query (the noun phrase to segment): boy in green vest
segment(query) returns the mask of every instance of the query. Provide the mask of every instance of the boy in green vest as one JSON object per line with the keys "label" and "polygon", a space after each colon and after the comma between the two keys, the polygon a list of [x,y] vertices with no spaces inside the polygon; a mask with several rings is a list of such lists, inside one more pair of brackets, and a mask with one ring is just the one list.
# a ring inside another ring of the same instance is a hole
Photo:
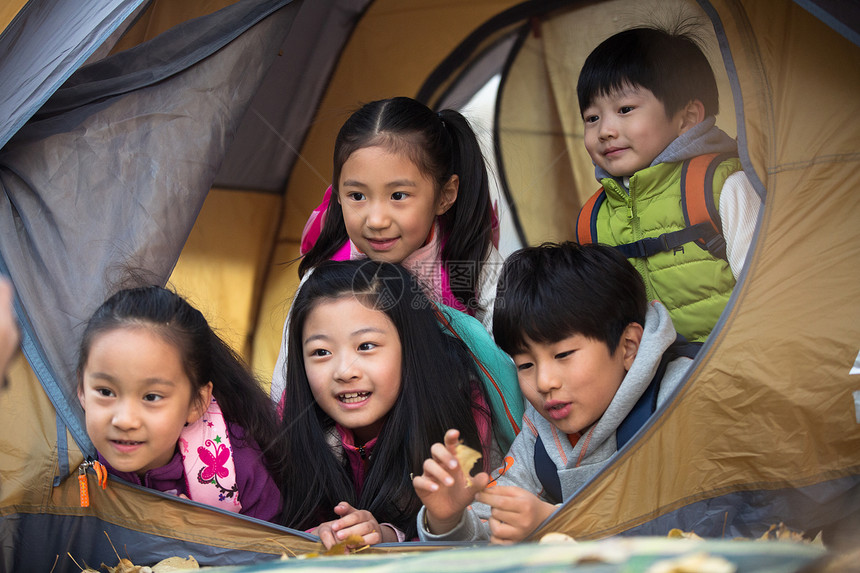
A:
{"label": "boy in green vest", "polygon": [[[676,329],[690,341],[704,341],[712,330],[728,300],[746,257],[761,202],[737,160],[737,142],[714,125],[719,103],[715,77],[705,56],[690,33],[671,33],[651,28],[636,28],[617,33],[600,44],[587,58],[578,79],[577,93],[584,126],[584,142],[605,195],[597,195],[581,210],[577,227],[578,241],[607,243],[621,250],[643,277],[649,300],[658,299],[667,307]],[[697,186],[682,174],[690,169],[685,161],[708,154],[723,154],[704,168],[698,184],[704,205],[712,200],[710,215],[716,222],[710,235],[691,243],[692,225],[687,203],[692,189],[682,192],[682,180],[688,188]],[[722,243],[723,253],[710,247]]]}

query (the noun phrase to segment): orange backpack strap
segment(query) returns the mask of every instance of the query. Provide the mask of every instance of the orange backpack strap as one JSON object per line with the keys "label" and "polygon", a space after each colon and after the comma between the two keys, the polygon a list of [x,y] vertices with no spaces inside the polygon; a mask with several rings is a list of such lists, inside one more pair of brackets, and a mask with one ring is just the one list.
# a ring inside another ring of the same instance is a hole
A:
{"label": "orange backpack strap", "polygon": [[683,214],[687,228],[698,228],[701,236],[694,241],[702,248],[719,258],[726,259],[725,241],[722,235],[722,228],[721,221],[714,198],[713,185],[713,179],[715,171],[720,164],[726,160],[738,155],[735,153],[712,153],[691,158],[683,163],[681,177],[681,193]]}
{"label": "orange backpack strap", "polygon": [[597,215],[602,204],[606,197],[605,191],[602,186],[598,191],[591,196],[581,209],[578,215],[576,226],[576,241],[580,244],[589,244],[597,242]]}

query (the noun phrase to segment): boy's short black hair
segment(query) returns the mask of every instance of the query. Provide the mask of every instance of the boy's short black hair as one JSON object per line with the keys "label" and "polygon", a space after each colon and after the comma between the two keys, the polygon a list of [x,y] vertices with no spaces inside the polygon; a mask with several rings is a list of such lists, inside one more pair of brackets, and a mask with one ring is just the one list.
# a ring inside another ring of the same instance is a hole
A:
{"label": "boy's short black hair", "polygon": [[609,37],[594,49],[587,58],[580,73],[577,86],[577,92],[581,115],[592,102],[594,98],[628,86],[645,88],[651,91],[664,106],[669,118],[691,101],[697,99],[703,102],[706,116],[716,115],[719,111],[718,90],[713,70],[697,42],[689,32],[672,33],[655,28],[641,27],[626,30]]}
{"label": "boy's short black hair", "polygon": [[644,326],[647,300],[644,283],[640,275],[621,253],[609,246],[596,244],[581,245],[571,242],[548,243],[519,250],[507,257],[501,272],[495,305],[493,324],[495,341],[502,350],[512,355],[524,350],[526,338],[538,343],[553,343],[576,334],[605,343],[611,353],[615,351],[625,328],[633,321]]}

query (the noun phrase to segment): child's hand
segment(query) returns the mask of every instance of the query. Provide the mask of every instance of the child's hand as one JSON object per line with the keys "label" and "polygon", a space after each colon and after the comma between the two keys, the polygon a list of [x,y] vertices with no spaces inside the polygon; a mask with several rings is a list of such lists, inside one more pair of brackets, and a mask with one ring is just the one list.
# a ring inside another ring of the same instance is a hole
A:
{"label": "child's hand", "polygon": [[381,526],[369,511],[355,509],[346,502],[341,502],[334,509],[335,513],[341,516],[339,519],[323,523],[315,530],[324,546],[328,549],[352,535],[362,536],[365,544],[370,545],[386,541],[397,541],[396,534],[388,527]]}
{"label": "child's hand", "polygon": [[530,492],[515,486],[497,486],[478,493],[476,499],[492,508],[489,522],[491,535],[490,543],[507,544],[522,541],[555,510],[556,506],[542,500]]}
{"label": "child's hand", "polygon": [[447,430],[444,439],[445,444],[435,443],[431,448],[431,458],[426,459],[423,466],[424,473],[414,478],[413,483],[416,493],[424,504],[430,533],[438,534],[448,532],[457,525],[462,517],[463,512],[474,499],[476,493],[482,490],[490,480],[490,476],[483,472],[471,478],[471,485],[466,486],[466,478],[455,455],[455,450],[459,440],[459,430]]}

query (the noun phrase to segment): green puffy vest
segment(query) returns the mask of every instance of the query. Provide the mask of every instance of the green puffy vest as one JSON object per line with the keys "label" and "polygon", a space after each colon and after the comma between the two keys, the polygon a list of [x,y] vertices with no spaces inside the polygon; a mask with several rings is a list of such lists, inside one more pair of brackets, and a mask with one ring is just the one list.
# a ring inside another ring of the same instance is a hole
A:
{"label": "green puffy vest", "polygon": [[[677,331],[691,341],[705,341],[728,301],[735,283],[733,275],[727,261],[715,257],[695,243],[688,243],[673,252],[662,252],[650,257],[629,259],[643,277],[649,300],[660,300],[667,308]],[[680,230],[686,227],[682,210],[680,181],[682,162],[659,164],[637,172],[631,177],[629,193],[617,182],[610,178],[601,180],[607,196],[597,215],[597,236],[600,243],[618,245],[658,236],[664,233]],[[720,192],[727,177],[742,168],[738,159],[730,159],[718,165],[713,178],[714,200],[718,206]]]}

